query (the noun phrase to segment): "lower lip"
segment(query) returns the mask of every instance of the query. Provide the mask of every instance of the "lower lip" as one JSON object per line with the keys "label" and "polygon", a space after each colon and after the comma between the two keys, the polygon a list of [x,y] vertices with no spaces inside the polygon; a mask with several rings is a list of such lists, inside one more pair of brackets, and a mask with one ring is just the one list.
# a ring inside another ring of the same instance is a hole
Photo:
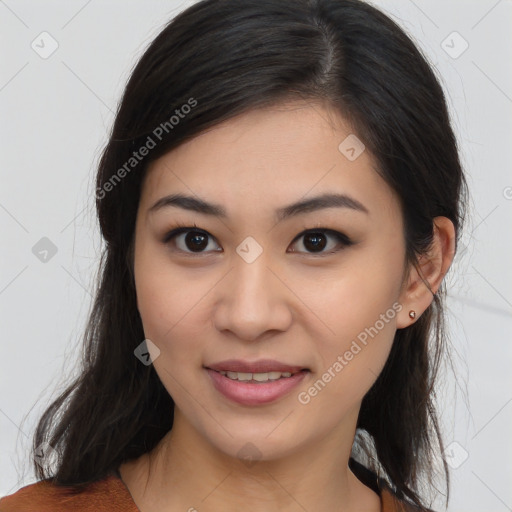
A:
{"label": "lower lip", "polygon": [[208,373],[213,382],[214,387],[227,398],[237,403],[245,405],[258,405],[272,402],[282,397],[288,393],[302,381],[308,371],[304,370],[289,377],[282,378],[272,381],[257,383],[249,381],[243,381],[233,380],[223,375],[216,371],[206,368]]}

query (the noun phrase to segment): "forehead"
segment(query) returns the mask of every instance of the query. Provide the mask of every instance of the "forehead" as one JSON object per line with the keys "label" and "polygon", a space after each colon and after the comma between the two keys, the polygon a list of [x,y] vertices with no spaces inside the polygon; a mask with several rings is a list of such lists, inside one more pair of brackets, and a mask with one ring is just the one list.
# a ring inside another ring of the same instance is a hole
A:
{"label": "forehead", "polygon": [[260,216],[273,212],[277,208],[298,200],[327,193],[344,193],[364,203],[372,216],[384,209],[397,210],[398,201],[393,192],[376,171],[377,165],[371,154],[360,145],[349,125],[337,112],[319,104],[297,102],[253,110],[223,122],[188,141],[151,163],[147,171],[141,196],[141,208],[148,208],[163,195],[179,192],[223,205],[229,217],[236,215]]}

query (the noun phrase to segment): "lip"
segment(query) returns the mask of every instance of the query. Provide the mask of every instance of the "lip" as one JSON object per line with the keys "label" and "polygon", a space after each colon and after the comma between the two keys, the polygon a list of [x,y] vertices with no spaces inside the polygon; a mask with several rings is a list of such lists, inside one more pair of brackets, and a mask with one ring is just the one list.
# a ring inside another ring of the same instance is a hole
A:
{"label": "lip", "polygon": [[[292,376],[282,378],[272,381],[265,382],[243,381],[233,380],[211,368],[205,368],[216,390],[229,400],[238,404],[252,406],[267,404],[275,401],[290,393],[305,377],[309,370],[303,370],[298,367],[286,365],[281,365],[281,368],[289,368],[284,370],[274,370],[277,371],[290,371],[294,369]],[[261,369],[257,372],[251,372],[247,371],[244,373],[264,373]],[[240,370],[225,370],[228,371],[242,371]],[[256,367],[252,363],[251,368]],[[249,367],[245,364],[244,368]]]}
{"label": "lip", "polygon": [[308,369],[302,366],[293,365],[289,365],[276,360],[268,359],[263,359],[252,362],[236,359],[230,359],[206,366],[207,369],[215,370],[216,372],[223,371],[228,371],[246,373],[265,373],[273,371],[283,372],[297,373]]}

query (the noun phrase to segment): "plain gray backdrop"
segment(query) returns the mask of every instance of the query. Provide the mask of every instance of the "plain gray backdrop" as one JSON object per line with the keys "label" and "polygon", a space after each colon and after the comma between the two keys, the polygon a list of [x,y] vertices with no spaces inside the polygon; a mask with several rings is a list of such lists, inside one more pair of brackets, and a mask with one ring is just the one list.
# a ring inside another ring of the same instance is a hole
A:
{"label": "plain gray backdrop", "polygon": [[[0,495],[9,494],[35,480],[27,458],[35,423],[42,411],[75,371],[81,335],[90,309],[92,287],[102,243],[94,215],[94,172],[124,85],[137,58],[170,18],[193,2],[113,0],[50,1],[0,0],[1,63],[0,68],[1,148],[0,214],[1,242],[0,311],[2,349],[0,361]],[[379,0],[372,3],[393,17],[415,40],[434,65],[446,91],[472,198],[462,249],[446,279],[449,288],[448,315],[457,379],[447,372],[446,382],[439,390],[439,403],[452,473],[451,512],[500,512],[512,509],[512,413],[511,356],[512,272],[510,262],[512,239],[512,175],[511,170],[512,120],[512,2],[508,0]]]}

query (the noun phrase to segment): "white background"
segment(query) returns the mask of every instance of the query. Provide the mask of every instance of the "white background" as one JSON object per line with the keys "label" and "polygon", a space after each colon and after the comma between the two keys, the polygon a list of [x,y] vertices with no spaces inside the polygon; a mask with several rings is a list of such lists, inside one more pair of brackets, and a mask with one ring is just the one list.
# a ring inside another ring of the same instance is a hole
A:
{"label": "white background", "polygon": [[[0,212],[1,242],[0,311],[2,354],[0,361],[0,497],[34,481],[27,457],[35,422],[56,392],[64,388],[63,373],[72,374],[81,336],[90,305],[92,285],[101,243],[94,215],[94,171],[118,101],[134,62],[165,22],[192,2],[162,1],[52,1],[0,0],[0,27],[2,55],[0,64],[1,150]],[[512,509],[512,413],[511,356],[512,272],[510,262],[512,239],[512,175],[511,171],[512,119],[512,2],[491,0],[380,0],[373,3],[392,16],[413,36],[437,69],[446,90],[472,194],[470,216],[464,243],[467,247],[452,268],[448,278],[451,345],[454,350],[457,380],[448,374],[439,406],[443,411],[446,444],[457,442],[450,447],[454,469],[450,512],[500,512]],[[45,30],[59,43],[56,52],[43,60],[30,45]],[[57,247],[57,253],[44,264],[31,252],[34,245],[45,236]],[[470,47],[455,59],[466,41]]]}

